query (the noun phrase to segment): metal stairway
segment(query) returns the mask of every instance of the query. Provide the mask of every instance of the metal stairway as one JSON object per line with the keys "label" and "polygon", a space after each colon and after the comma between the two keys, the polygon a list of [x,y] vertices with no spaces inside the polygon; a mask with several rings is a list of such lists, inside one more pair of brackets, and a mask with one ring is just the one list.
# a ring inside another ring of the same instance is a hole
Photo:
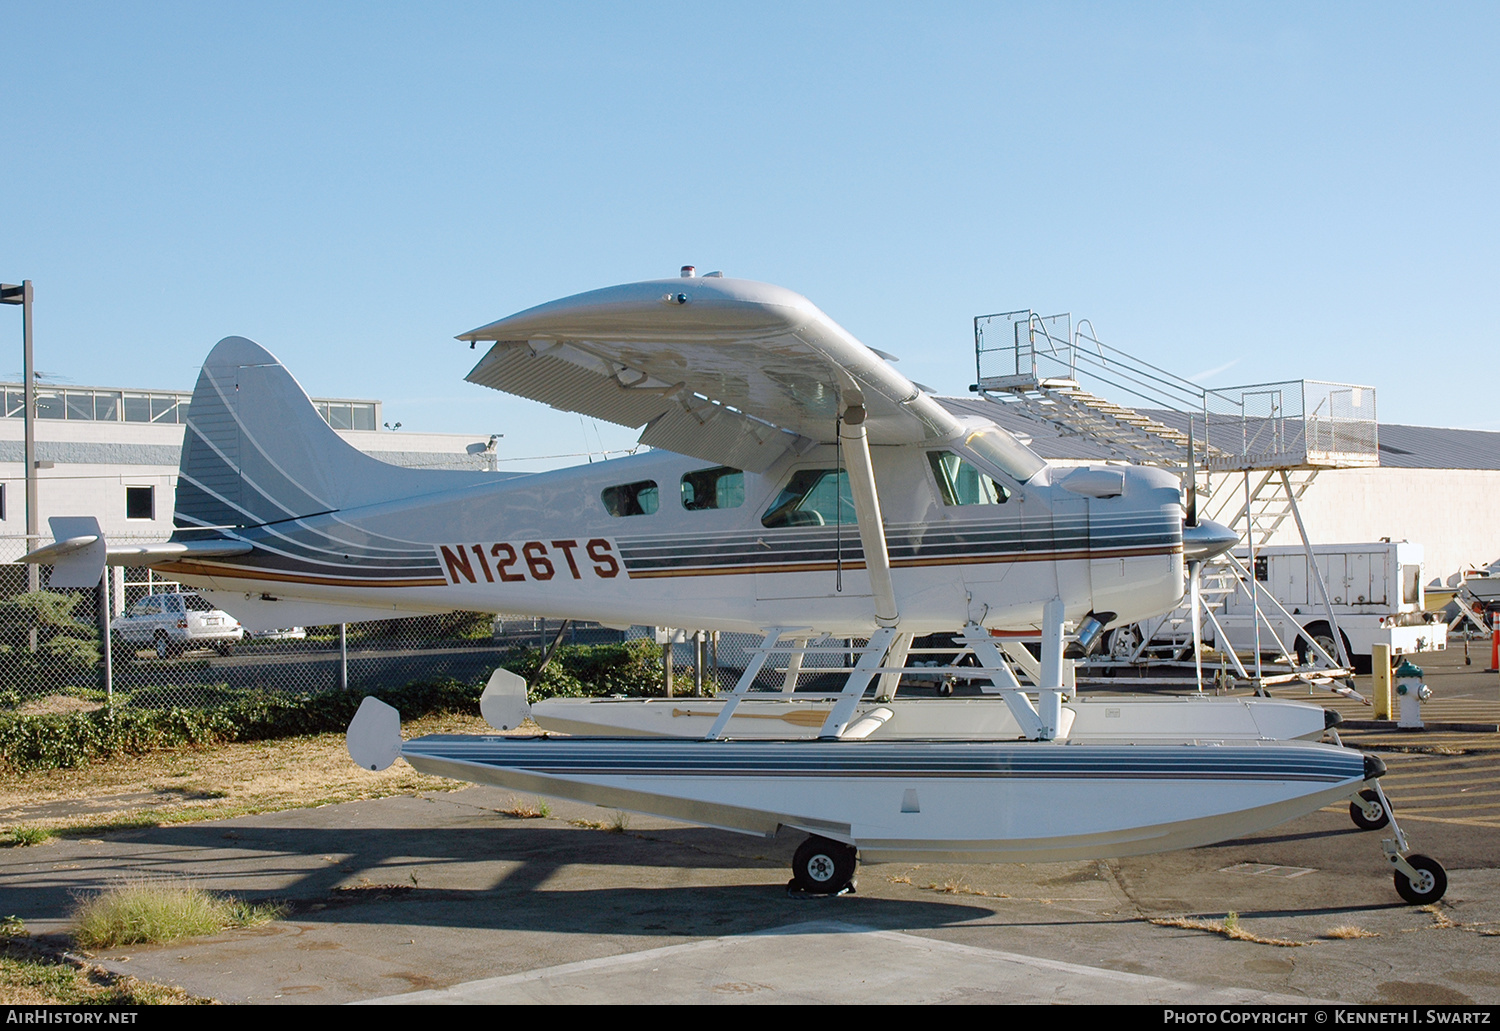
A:
{"label": "metal stairway", "polygon": [[1264,470],[1253,476],[1248,503],[1243,490],[1237,489],[1232,480],[1221,481],[1219,490],[1205,506],[1200,499],[1200,507],[1206,517],[1229,526],[1239,527],[1245,525],[1247,508],[1249,512],[1250,538],[1257,549],[1269,543],[1293,511],[1292,500],[1300,502],[1317,476],[1319,469],[1287,469],[1292,494],[1290,500],[1276,470]]}
{"label": "metal stairway", "polygon": [[1061,434],[1084,436],[1096,440],[1107,440],[1139,462],[1170,466],[1185,465],[1190,444],[1187,434],[1134,410],[1115,404],[1087,391],[1069,380],[1016,392],[1026,403],[1023,408],[1028,417],[1049,424]]}

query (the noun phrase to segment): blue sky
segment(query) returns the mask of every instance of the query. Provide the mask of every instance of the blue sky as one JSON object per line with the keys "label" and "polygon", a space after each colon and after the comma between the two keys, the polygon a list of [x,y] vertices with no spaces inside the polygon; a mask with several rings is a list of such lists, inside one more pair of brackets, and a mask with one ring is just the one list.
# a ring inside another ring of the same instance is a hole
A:
{"label": "blue sky", "polygon": [[[508,459],[629,445],[634,436],[462,382],[476,355],[452,335],[549,299],[610,284],[672,275],[682,263],[784,285],[806,295],[867,344],[902,356],[901,371],[944,392],[963,393],[973,378],[972,315],[1026,307],[1090,317],[1103,340],[1210,385],[1308,377],[1377,386],[1382,421],[1500,429],[1495,399],[1500,74],[1492,57],[1500,15],[1497,5],[1259,4],[38,4],[2,1],[0,279],[36,281],[38,368],[76,383],[188,388],[213,341],[237,332],[276,352],[312,394],[380,398],[406,429],[505,435]],[[0,310],[1,374],[19,373],[20,317]]]}

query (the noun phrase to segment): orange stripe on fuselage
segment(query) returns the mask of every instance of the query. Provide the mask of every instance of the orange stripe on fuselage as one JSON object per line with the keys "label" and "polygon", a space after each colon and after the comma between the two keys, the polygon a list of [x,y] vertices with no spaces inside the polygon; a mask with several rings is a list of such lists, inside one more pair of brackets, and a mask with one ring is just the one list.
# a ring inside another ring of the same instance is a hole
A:
{"label": "orange stripe on fuselage", "polygon": [[151,566],[157,571],[218,578],[258,580],[335,586],[393,588],[413,587],[446,586],[448,582],[442,578],[368,579],[341,577],[323,577],[305,574],[292,574],[235,566],[225,566],[196,562],[174,562]]}
{"label": "orange stripe on fuselage", "polygon": [[[1023,562],[1121,558],[1181,554],[1182,545],[1166,548],[1149,548],[1089,551],[1021,553],[987,557],[961,556],[930,558],[891,559],[891,568],[909,568],[939,566],[995,564]],[[674,577],[832,571],[836,569],[859,570],[867,568],[862,559],[841,563],[823,561],[812,563],[724,567],[720,566],[705,566],[629,572],[630,579],[665,578]]]}

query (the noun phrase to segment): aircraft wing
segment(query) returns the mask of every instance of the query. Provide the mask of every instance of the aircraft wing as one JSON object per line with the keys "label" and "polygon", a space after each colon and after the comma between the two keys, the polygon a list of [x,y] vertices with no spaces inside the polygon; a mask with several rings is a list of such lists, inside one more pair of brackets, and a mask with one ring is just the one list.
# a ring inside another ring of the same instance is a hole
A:
{"label": "aircraft wing", "polygon": [[458,336],[459,340],[496,342],[466,378],[473,382],[630,428],[644,427],[641,443],[754,472],[762,472],[788,451],[835,439],[837,417],[849,404],[864,403],[871,444],[911,443],[949,436],[959,428],[956,419],[916,385],[800,295],[769,284],[716,277],[653,280],[592,291],[541,305]]}

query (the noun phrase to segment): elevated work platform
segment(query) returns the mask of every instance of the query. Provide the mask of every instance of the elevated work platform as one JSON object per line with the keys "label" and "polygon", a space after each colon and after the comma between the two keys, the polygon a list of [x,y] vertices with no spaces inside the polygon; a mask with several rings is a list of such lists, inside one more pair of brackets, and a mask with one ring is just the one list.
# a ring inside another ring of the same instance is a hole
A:
{"label": "elevated work platform", "polygon": [[[1204,471],[1309,470],[1379,465],[1374,388],[1309,380],[1283,381],[1208,389],[1099,341],[1088,319],[1074,325],[1070,314],[1043,316],[1029,309],[975,317],[976,382],[972,389],[994,401],[1017,406],[1025,415],[1065,433],[1075,433],[1114,445],[1122,458],[1185,469],[1190,463]],[[1125,397],[1134,408],[1104,399]],[[1189,457],[1189,437],[1195,442]]]}

